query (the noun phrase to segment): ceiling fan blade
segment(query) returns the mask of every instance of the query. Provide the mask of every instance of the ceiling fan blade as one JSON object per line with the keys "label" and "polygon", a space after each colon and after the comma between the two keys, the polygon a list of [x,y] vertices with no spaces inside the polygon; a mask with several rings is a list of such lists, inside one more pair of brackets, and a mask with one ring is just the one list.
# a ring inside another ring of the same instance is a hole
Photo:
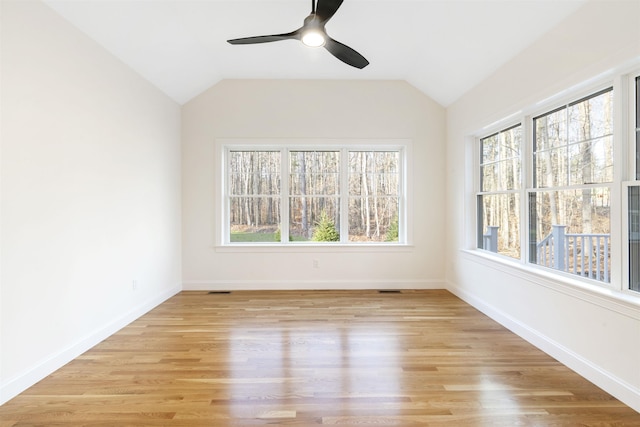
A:
{"label": "ceiling fan blade", "polygon": [[320,18],[321,23],[326,23],[336,12],[343,2],[343,0],[318,0],[315,14]]}
{"label": "ceiling fan blade", "polygon": [[233,45],[266,43],[290,39],[300,39],[299,30],[289,33],[274,35],[270,35],[249,37],[227,40],[227,42]]}
{"label": "ceiling fan blade", "polygon": [[353,49],[327,36],[325,45],[324,46],[330,53],[343,62],[356,68],[361,69],[369,65],[369,61],[356,51]]}

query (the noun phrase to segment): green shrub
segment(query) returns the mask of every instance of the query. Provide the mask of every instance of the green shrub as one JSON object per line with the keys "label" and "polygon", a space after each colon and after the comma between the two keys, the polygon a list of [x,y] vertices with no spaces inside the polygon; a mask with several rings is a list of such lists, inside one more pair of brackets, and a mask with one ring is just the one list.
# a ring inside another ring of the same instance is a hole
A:
{"label": "green shrub", "polygon": [[398,217],[396,216],[390,225],[387,231],[385,241],[390,242],[398,241],[398,233],[399,235],[398,226]]}

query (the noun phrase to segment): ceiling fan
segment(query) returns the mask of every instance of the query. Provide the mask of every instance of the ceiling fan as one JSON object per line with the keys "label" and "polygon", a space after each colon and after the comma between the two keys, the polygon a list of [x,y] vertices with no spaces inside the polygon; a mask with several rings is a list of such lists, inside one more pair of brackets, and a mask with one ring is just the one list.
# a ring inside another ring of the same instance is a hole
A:
{"label": "ceiling fan", "polygon": [[304,45],[312,47],[323,47],[338,59],[351,66],[361,69],[368,65],[369,61],[353,49],[335,40],[328,36],[325,30],[325,25],[333,16],[344,0],[318,0],[316,9],[316,1],[312,0],[312,10],[310,15],[305,18],[302,27],[292,32],[283,34],[248,37],[228,40],[228,43],[235,45],[264,43],[292,39],[300,40]]}

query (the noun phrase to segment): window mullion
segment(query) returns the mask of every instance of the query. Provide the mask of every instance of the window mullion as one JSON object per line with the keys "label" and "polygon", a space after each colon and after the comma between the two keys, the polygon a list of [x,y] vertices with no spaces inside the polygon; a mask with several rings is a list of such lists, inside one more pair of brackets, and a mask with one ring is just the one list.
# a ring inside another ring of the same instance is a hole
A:
{"label": "window mullion", "polygon": [[340,155],[340,192],[339,197],[340,215],[340,243],[348,243],[349,239],[349,149],[343,148]]}
{"label": "window mullion", "polygon": [[409,237],[408,228],[408,214],[407,209],[408,204],[407,195],[407,181],[406,177],[407,167],[406,163],[408,154],[406,148],[402,148],[400,156],[400,160],[398,166],[398,210],[398,240],[401,241],[408,242]]}
{"label": "window mullion", "polygon": [[231,173],[229,148],[227,147],[223,150],[222,167],[224,172],[223,175],[223,181],[221,190],[223,195],[222,199],[224,204],[221,208],[223,211],[222,219],[223,218],[221,238],[222,244],[228,244],[230,241],[230,224],[229,220],[230,214],[230,193]]}
{"label": "window mullion", "polygon": [[281,242],[289,242],[289,214],[290,194],[289,181],[290,173],[289,150],[285,148],[280,148],[280,171],[281,175],[280,198],[280,205],[281,213],[280,218]]}
{"label": "window mullion", "polygon": [[569,106],[565,106],[565,158],[567,170],[566,171],[566,186],[571,186],[571,170],[570,153],[569,134],[570,130],[569,115]]}
{"label": "window mullion", "polygon": [[[624,124],[629,122],[629,113],[625,107],[628,103],[629,96],[627,82],[622,76],[617,76],[614,81],[613,100],[613,183],[620,183],[628,177],[629,164],[623,158],[628,151],[627,134],[624,130]],[[623,247],[626,239],[622,236],[623,228],[622,221],[624,221],[621,203],[611,203],[610,222],[610,244],[611,248],[610,263],[610,284],[616,284],[619,290],[624,289],[623,255],[625,251]],[[622,187],[610,183],[610,196],[612,201],[621,201],[626,195],[622,193]]]}
{"label": "window mullion", "polygon": [[534,166],[533,149],[534,143],[533,120],[530,116],[521,118],[522,128],[522,144],[520,152],[521,170],[520,205],[520,230],[521,253],[520,262],[527,263],[529,259],[530,219],[529,214],[529,191],[534,185],[533,179],[534,175]]}

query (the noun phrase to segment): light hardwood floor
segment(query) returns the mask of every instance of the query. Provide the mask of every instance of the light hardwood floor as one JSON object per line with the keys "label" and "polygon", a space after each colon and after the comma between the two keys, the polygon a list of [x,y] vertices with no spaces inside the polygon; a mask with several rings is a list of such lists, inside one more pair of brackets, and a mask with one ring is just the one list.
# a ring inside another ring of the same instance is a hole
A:
{"label": "light hardwood floor", "polygon": [[375,291],[315,291],[235,292],[226,295],[183,291],[0,408],[0,426],[310,426],[322,424],[361,424],[410,426],[640,426],[639,414],[444,290],[379,293]]}

